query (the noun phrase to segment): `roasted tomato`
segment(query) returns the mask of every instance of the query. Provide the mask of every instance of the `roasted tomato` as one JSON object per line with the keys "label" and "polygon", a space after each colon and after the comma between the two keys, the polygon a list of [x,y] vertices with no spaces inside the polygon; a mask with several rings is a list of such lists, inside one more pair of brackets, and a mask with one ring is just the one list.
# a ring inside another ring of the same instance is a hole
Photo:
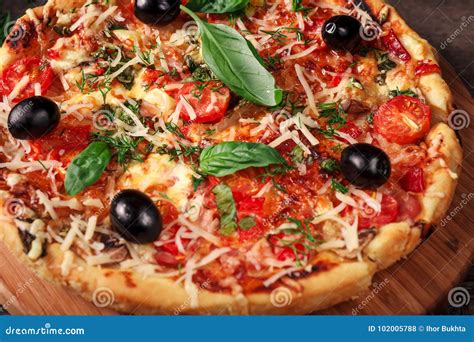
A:
{"label": "roasted tomato", "polygon": [[51,159],[67,162],[72,160],[77,152],[79,152],[89,144],[90,140],[90,136],[91,126],[87,125],[76,126],[74,125],[60,125],[51,132],[42,138],[30,142],[31,148],[32,149],[31,156],[35,159],[45,159],[49,155]]}
{"label": "roasted tomato", "polygon": [[396,34],[392,28],[386,35],[381,38],[382,43],[386,50],[388,50],[392,55],[405,62],[409,61],[411,58],[410,54],[402,44],[398,38]]}
{"label": "roasted tomato", "polygon": [[375,131],[381,135],[390,142],[396,143],[401,145],[415,143],[425,136],[429,132],[431,120],[431,111],[430,107],[424,104],[417,98],[402,95],[394,98],[380,107],[374,116],[373,124]]}
{"label": "roasted tomato", "polygon": [[419,61],[415,70],[415,74],[416,76],[420,76],[427,75],[435,73],[440,73],[440,67],[432,61],[430,60],[421,60],[423,61]]}
{"label": "roasted tomato", "polygon": [[381,203],[381,209],[380,213],[376,213],[372,208],[366,208],[366,210],[359,215],[359,229],[365,229],[373,226],[377,227],[394,222],[397,218],[400,210],[399,205],[395,198],[389,195],[383,195]]}
{"label": "roasted tomato", "polygon": [[[230,90],[220,82],[214,81],[209,82],[193,82],[187,83],[179,90],[177,97],[177,101],[181,100],[184,96],[186,103],[181,111],[181,117],[186,121],[192,121],[198,123],[211,123],[220,121],[224,116],[228,108],[230,100]],[[196,118],[191,119],[187,106],[191,106],[196,115]]]}
{"label": "roasted tomato", "polygon": [[417,192],[423,192],[425,188],[424,183],[424,173],[422,168],[418,167],[413,167],[407,172],[405,174],[400,180],[400,186],[406,191],[419,193]]}
{"label": "roasted tomato", "polygon": [[35,85],[36,83],[40,84],[42,94],[45,94],[53,82],[53,78],[54,74],[52,69],[48,64],[44,63],[38,57],[28,57],[19,60],[4,70],[0,83],[0,94],[8,97],[15,87],[25,76],[29,77],[28,83],[20,92],[14,100],[16,102],[32,96],[35,94]]}

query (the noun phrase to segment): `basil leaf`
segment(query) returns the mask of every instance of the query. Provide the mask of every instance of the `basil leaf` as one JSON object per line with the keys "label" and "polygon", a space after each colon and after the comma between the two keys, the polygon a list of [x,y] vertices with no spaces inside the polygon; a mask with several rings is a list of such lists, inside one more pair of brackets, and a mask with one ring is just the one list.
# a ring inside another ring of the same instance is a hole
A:
{"label": "basil leaf", "polygon": [[205,148],[202,152],[199,159],[202,172],[206,174],[218,177],[226,176],[251,167],[265,167],[274,164],[286,164],[286,160],[280,155],[278,151],[264,144],[241,142],[224,142],[217,145]]}
{"label": "basil leaf", "polygon": [[65,181],[65,188],[68,195],[73,196],[78,194],[84,190],[87,187],[95,183],[100,178],[110,161],[112,155],[108,145],[104,142],[93,142],[77,156],[72,161],[67,170]]}
{"label": "basil leaf", "polygon": [[272,107],[278,105],[283,100],[283,93],[281,89],[276,88],[276,83],[272,74],[264,68],[261,62],[261,58],[257,58],[255,49],[250,48],[249,42],[234,29],[222,24],[210,24],[202,20],[194,13],[186,7],[181,6],[182,10],[189,14],[198,24],[202,41],[202,51],[204,60],[210,69],[216,76],[221,81],[228,86],[231,90],[247,100],[256,104]]}
{"label": "basil leaf", "polygon": [[236,207],[232,192],[229,186],[223,183],[221,183],[213,188],[212,190],[216,197],[216,202],[218,210],[220,217],[220,233],[225,236],[229,236],[236,231],[237,227],[236,218]]}
{"label": "basil leaf", "polygon": [[210,13],[231,13],[245,8],[248,4],[250,0],[190,0],[185,6],[195,12]]}

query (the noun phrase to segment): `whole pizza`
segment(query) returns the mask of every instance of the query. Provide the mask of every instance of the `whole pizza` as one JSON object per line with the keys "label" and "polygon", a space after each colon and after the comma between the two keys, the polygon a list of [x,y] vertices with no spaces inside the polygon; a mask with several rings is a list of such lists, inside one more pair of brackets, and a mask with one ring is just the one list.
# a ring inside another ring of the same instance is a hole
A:
{"label": "whole pizza", "polygon": [[[123,312],[142,314],[300,314],[313,312],[353,298],[370,287],[373,275],[411,253],[448,209],[455,189],[463,153],[454,131],[446,123],[453,108],[451,92],[442,77],[433,49],[404,22],[393,8],[380,0],[361,1],[343,0],[87,0],[50,0],[45,6],[28,10],[17,22],[0,51],[0,237],[9,249],[43,278],[67,286],[92,301],[101,288],[113,293],[112,307]],[[281,292],[291,299],[281,304]]]}

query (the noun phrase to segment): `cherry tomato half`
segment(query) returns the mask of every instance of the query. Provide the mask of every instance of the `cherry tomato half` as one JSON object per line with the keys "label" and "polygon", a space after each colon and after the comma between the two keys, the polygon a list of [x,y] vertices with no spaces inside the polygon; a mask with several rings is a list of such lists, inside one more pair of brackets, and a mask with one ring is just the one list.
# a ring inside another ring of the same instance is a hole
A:
{"label": "cherry tomato half", "polygon": [[[224,116],[228,108],[230,100],[230,90],[220,82],[214,81],[208,82],[193,82],[187,83],[179,90],[177,97],[177,102],[183,97],[194,110],[196,114],[196,118],[191,121],[198,123],[212,123],[220,121]],[[183,108],[181,111],[181,117],[186,121],[190,121],[190,117],[187,109]]]}
{"label": "cherry tomato half", "polygon": [[392,99],[380,107],[374,116],[373,124],[375,131],[381,135],[390,142],[396,143],[401,145],[414,143],[421,139],[429,132],[431,120],[431,111],[430,107],[424,104],[417,98],[402,95]]}
{"label": "cherry tomato half", "polygon": [[38,57],[29,57],[20,59],[4,70],[0,82],[0,94],[7,97],[24,76],[29,76],[29,83],[13,101],[17,102],[32,96],[36,93],[34,88],[36,83],[40,83],[42,94],[45,94],[53,82],[53,78],[54,74],[52,69],[49,65],[44,63]]}

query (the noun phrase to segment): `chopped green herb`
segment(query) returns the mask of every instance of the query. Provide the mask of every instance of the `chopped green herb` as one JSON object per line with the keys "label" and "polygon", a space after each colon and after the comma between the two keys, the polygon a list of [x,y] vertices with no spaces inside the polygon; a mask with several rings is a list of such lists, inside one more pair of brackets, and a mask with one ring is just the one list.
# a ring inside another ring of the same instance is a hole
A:
{"label": "chopped green herb", "polygon": [[404,90],[400,90],[398,87],[396,90],[393,90],[389,91],[389,95],[391,98],[403,95],[417,98],[418,96],[413,90],[409,89]]}
{"label": "chopped green herb", "polygon": [[336,171],[340,169],[339,163],[334,159],[331,158],[323,160],[320,164],[321,168],[321,169],[329,173],[334,173],[332,172]]}
{"label": "chopped green herb", "polygon": [[299,163],[303,162],[304,158],[304,154],[302,149],[298,146],[295,146],[291,152],[292,161],[295,163]]}
{"label": "chopped green herb", "polygon": [[339,182],[334,179],[332,179],[331,182],[331,188],[335,191],[345,194],[349,192],[349,189],[343,185]]}

